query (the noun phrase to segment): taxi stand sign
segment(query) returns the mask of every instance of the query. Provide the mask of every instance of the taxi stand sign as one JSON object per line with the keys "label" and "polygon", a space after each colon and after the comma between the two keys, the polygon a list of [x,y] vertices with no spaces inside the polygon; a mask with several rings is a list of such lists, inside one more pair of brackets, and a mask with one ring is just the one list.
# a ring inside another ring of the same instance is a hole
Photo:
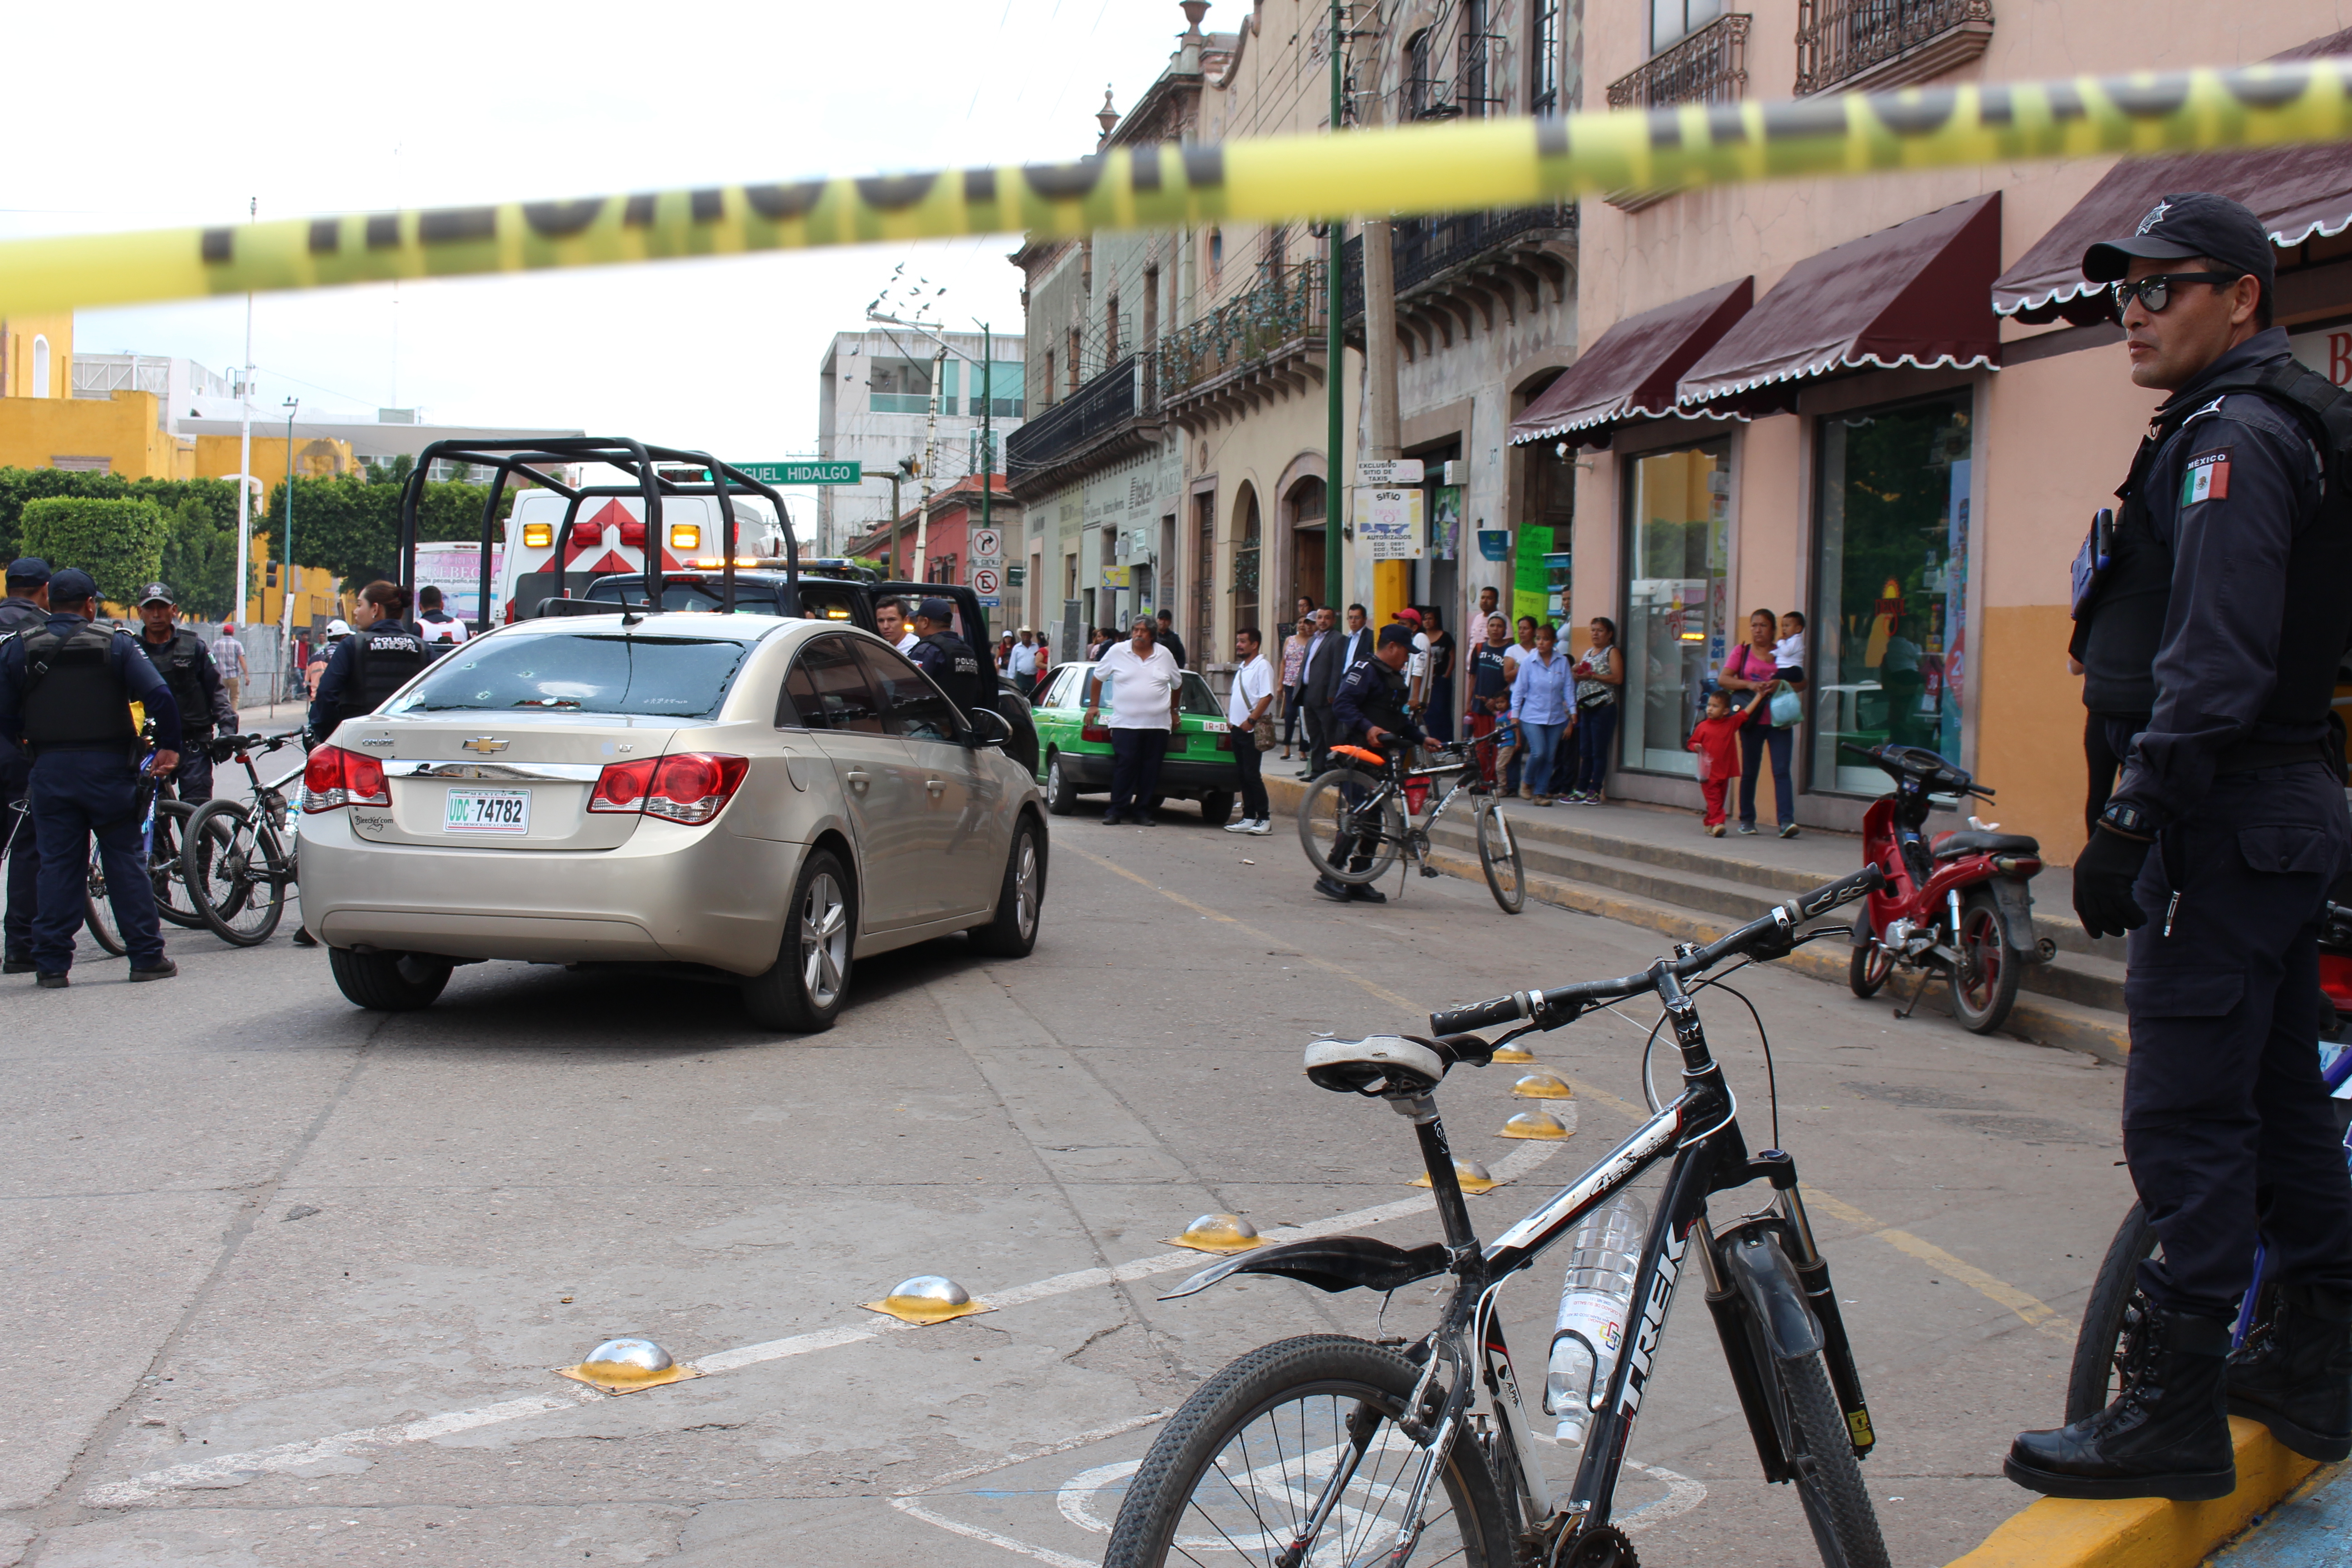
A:
{"label": "taxi stand sign", "polygon": [[1360,489],[1353,490],[1353,526],[1357,543],[1371,561],[1423,559],[1424,552],[1424,491],[1419,488]]}

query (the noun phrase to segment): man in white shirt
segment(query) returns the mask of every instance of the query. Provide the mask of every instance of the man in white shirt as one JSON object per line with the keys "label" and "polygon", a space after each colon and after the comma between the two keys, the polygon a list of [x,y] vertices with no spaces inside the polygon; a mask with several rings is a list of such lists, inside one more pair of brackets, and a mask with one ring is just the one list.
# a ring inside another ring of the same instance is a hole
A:
{"label": "man in white shirt", "polygon": [[906,619],[906,605],[904,599],[894,596],[886,596],[877,602],[876,610],[879,633],[886,640],[891,641],[900,654],[908,654],[918,639]]}
{"label": "man in white shirt", "polygon": [[240,701],[242,682],[247,672],[247,655],[242,644],[234,637],[234,625],[224,623],[219,635],[211,645],[211,653],[232,707],[236,707]]}
{"label": "man in white shirt", "polygon": [[1016,682],[1021,684],[1025,694],[1028,686],[1034,683],[1038,669],[1039,651],[1035,642],[1035,634],[1033,628],[1023,626],[1018,630],[1018,640],[1011,655],[1011,672]]}
{"label": "man in white shirt", "polygon": [[1255,741],[1255,730],[1273,701],[1276,679],[1269,661],[1261,654],[1261,633],[1256,626],[1244,626],[1236,634],[1237,667],[1226,703],[1226,716],[1232,726],[1230,741],[1239,776],[1242,816],[1226,830],[1262,836],[1270,833],[1270,805],[1261,774],[1262,753]]}
{"label": "man in white shirt", "polygon": [[418,590],[417,600],[419,630],[429,647],[437,645],[445,648],[465,642],[469,634],[468,624],[445,612],[443,593],[437,586],[427,585]]}
{"label": "man in white shirt", "polygon": [[1090,728],[1100,723],[1099,697],[1106,680],[1110,686],[1114,752],[1110,804],[1102,821],[1115,826],[1123,815],[1139,826],[1153,826],[1151,803],[1170,735],[1179,726],[1181,672],[1170,652],[1156,646],[1156,628],[1150,616],[1136,616],[1129,642],[1106,647],[1089,673],[1084,723]]}

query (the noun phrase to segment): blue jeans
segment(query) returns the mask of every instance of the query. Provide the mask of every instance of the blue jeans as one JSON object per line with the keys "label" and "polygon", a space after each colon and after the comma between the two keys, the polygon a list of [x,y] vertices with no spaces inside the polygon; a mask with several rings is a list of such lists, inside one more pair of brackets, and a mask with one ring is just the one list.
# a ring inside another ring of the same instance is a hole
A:
{"label": "blue jeans", "polygon": [[1742,725],[1739,735],[1743,763],[1739,805],[1739,819],[1743,826],[1753,826],[1756,819],[1755,795],[1762,754],[1769,745],[1778,824],[1784,826],[1794,824],[1794,805],[1790,776],[1793,729],[1776,728],[1756,720]]}
{"label": "blue jeans", "polygon": [[89,839],[95,834],[115,919],[133,967],[151,968],[163,963],[163,950],[152,887],[148,875],[136,800],[137,769],[120,751],[53,752],[34,760],[29,792],[41,857],[39,903],[33,931],[33,955],[41,973],[66,973],[72,965],[76,935],[85,920]]}
{"label": "blue jeans", "polygon": [[1546,724],[1522,720],[1519,724],[1526,762],[1526,777],[1532,794],[1548,796],[1554,792],[1553,773],[1556,752],[1565,723]]}
{"label": "blue jeans", "polygon": [[1617,702],[1612,701],[1580,710],[1576,733],[1578,762],[1573,788],[1585,794],[1599,795],[1604,786],[1619,711]]}

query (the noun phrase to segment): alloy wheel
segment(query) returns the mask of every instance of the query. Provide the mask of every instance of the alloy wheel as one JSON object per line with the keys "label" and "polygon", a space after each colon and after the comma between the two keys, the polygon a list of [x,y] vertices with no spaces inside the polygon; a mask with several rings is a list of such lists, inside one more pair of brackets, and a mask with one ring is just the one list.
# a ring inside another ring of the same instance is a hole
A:
{"label": "alloy wheel", "polygon": [[821,873],[811,881],[801,911],[799,935],[803,988],[811,1003],[820,1009],[831,1007],[841,994],[848,961],[847,908],[839,886],[829,874]]}
{"label": "alloy wheel", "polygon": [[1034,837],[1024,832],[1021,837],[1017,850],[1018,858],[1014,876],[1014,894],[1016,901],[1016,919],[1021,935],[1024,942],[1034,930],[1039,917],[1038,860]]}

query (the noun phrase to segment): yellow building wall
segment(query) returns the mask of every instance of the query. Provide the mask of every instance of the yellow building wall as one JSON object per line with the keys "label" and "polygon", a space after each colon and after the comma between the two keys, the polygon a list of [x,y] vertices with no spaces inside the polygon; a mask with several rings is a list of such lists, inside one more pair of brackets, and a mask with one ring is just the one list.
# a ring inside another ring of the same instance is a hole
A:
{"label": "yellow building wall", "polygon": [[[69,399],[72,386],[73,317],[70,311],[0,318],[0,397]],[[51,350],[48,383],[46,392],[37,392],[32,384],[36,357],[36,338],[46,338]]]}
{"label": "yellow building wall", "polygon": [[0,466],[36,468],[55,467],[59,458],[104,458],[111,474],[131,479],[180,477],[182,449],[177,439],[159,426],[157,399],[152,393],[119,390],[108,400],[0,396]]}
{"label": "yellow building wall", "polygon": [[[348,440],[298,437],[293,440],[295,473],[304,477],[330,477],[361,471]],[[195,438],[191,477],[221,478],[239,472],[242,438],[236,436],[200,436]],[[288,439],[284,437],[265,437],[261,432],[266,426],[257,426],[251,445],[252,473],[272,487],[282,482],[288,469]]]}
{"label": "yellow building wall", "polygon": [[285,605],[286,584],[290,574],[293,594],[293,625],[298,631],[307,629],[314,620],[346,616],[334,574],[323,568],[296,567],[289,574],[281,567],[279,587],[267,586],[264,565],[257,558],[252,564],[247,603],[255,624],[276,626],[281,623]]}

